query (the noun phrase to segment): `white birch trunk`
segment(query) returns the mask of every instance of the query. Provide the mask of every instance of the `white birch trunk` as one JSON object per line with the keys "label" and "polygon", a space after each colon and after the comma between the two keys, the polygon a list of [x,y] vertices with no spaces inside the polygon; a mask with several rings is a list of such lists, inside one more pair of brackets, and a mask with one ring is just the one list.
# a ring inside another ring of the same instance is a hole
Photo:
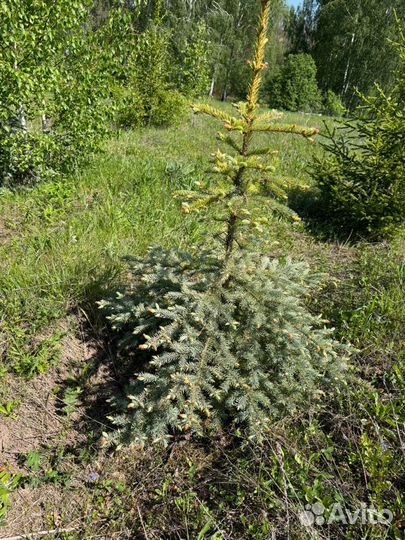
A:
{"label": "white birch trunk", "polygon": [[348,78],[351,60],[351,53],[352,49],[355,39],[356,34],[353,32],[350,44],[350,47],[346,65],[343,84],[343,93],[346,94],[348,90],[349,85],[349,81]]}
{"label": "white birch trunk", "polygon": [[215,86],[215,73],[212,77],[211,83],[210,87],[209,96],[210,97],[212,98],[214,94]]}
{"label": "white birch trunk", "polygon": [[23,105],[21,105],[19,106],[18,115],[18,128],[26,135],[28,131],[26,118]]}

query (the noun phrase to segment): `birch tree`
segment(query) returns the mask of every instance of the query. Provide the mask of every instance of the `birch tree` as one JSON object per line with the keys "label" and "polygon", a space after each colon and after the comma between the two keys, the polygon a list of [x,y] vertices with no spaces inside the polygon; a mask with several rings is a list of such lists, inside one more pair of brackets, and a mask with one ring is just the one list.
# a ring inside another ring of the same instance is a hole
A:
{"label": "birch tree", "polygon": [[397,60],[388,40],[396,40],[395,10],[399,17],[405,20],[405,8],[402,0],[389,0],[385,3],[378,0],[320,0],[316,20],[316,27],[314,31],[314,40],[315,44],[312,51],[317,63],[320,85],[324,91],[331,89],[340,95],[349,106],[355,105],[358,99],[356,89],[366,93],[370,92],[377,81],[384,87],[389,87],[392,82]]}
{"label": "birch tree", "polygon": [[[0,184],[31,183],[60,167],[74,141],[74,129],[77,136],[79,129],[77,122],[81,122],[80,130],[86,130],[90,115],[83,115],[83,107],[94,106],[96,111],[98,105],[93,98],[99,87],[89,80],[90,69],[94,73],[95,58],[88,62],[91,49],[89,35],[86,34],[86,23],[91,4],[90,0],[10,0],[0,3],[0,122]],[[69,109],[70,119],[66,121],[66,113]],[[86,137],[80,136],[82,146]],[[78,106],[82,111],[75,115]],[[79,62],[78,56],[85,52]]]}

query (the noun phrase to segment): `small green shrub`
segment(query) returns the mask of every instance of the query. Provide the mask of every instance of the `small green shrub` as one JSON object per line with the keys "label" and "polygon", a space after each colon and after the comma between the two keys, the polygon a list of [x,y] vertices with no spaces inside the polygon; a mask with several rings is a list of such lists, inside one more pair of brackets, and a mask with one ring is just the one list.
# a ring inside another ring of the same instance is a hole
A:
{"label": "small green shrub", "polygon": [[144,126],[146,114],[142,97],[135,85],[128,88],[121,86],[116,86],[113,91],[113,97],[115,104],[115,123],[119,128],[128,129]]}
{"label": "small green shrub", "polygon": [[21,130],[14,130],[3,124],[0,127],[0,136],[1,140],[0,151],[0,185],[8,186],[28,186],[34,184],[40,179],[51,179],[55,177],[56,173],[55,163],[51,163],[47,156],[56,152],[58,148],[50,136],[42,133],[25,133]]}
{"label": "small green shrub", "polygon": [[187,101],[180,93],[175,90],[166,89],[155,93],[153,101],[149,105],[149,111],[147,108],[147,115],[150,124],[159,127],[164,127],[178,123],[181,119],[185,117],[187,110]]}
{"label": "small green shrub", "polygon": [[123,414],[113,420],[118,430],[117,437],[129,442],[143,443],[148,440],[167,442],[172,430],[179,429],[201,434],[205,428],[219,430],[232,418],[235,423],[247,429],[252,437],[258,438],[275,418],[282,417],[311,400],[317,401],[326,388],[336,386],[346,363],[338,355],[345,352],[331,337],[331,331],[324,328],[324,321],[310,313],[304,304],[303,298],[319,284],[319,276],[310,275],[308,267],[302,263],[282,262],[253,254],[236,254],[222,269],[222,261],[208,254],[197,257],[179,251],[154,248],[145,259],[134,259],[129,263],[135,288],[101,303],[114,329],[123,333],[121,350],[134,356],[134,366],[141,351],[149,351],[151,359],[142,374],[134,372],[135,380],[130,384]]}
{"label": "small green shrub", "polygon": [[323,113],[330,116],[341,117],[345,113],[345,108],[341,99],[336,93],[329,89],[324,96],[323,105]]}
{"label": "small green shrub", "polygon": [[174,125],[181,121],[185,116],[187,111],[187,99],[175,90],[165,89],[156,91],[153,96],[145,100],[143,96],[134,83],[130,88],[120,88],[115,92],[116,108],[115,122],[118,127],[128,129],[149,125],[160,127],[166,127],[170,125]]}
{"label": "small green shrub", "polygon": [[170,34],[155,22],[138,37],[135,47],[132,46],[126,70],[126,78],[115,86],[113,93],[116,110],[116,116],[115,120],[118,127],[127,128],[139,127],[144,125],[162,127],[177,123],[184,116],[187,109],[186,99],[177,91],[173,89],[170,83],[171,61],[169,46]]}
{"label": "small green shrub", "polygon": [[269,102],[270,106],[275,108],[293,111],[310,112],[316,112],[320,110],[322,101],[321,93],[318,87],[316,75],[316,66],[312,57],[308,54],[290,54],[281,67],[273,76],[269,83],[268,88]]}

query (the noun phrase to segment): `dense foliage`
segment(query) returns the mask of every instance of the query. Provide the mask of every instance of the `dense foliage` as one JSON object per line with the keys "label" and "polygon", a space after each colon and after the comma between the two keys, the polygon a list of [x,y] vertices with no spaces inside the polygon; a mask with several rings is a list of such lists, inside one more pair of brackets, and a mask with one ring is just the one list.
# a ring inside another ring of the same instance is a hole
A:
{"label": "dense foliage", "polygon": [[[394,39],[396,35],[394,9],[402,21],[405,21],[405,14],[402,0],[389,0],[385,3],[378,0],[304,0],[301,7],[288,9],[286,3],[280,0],[273,0],[271,7],[270,29],[267,56],[271,68],[270,76],[282,66],[287,54],[309,53],[317,63],[318,83],[323,94],[332,89],[343,101],[346,107],[353,108],[358,101],[355,89],[359,88],[364,93],[370,93],[376,80],[385,90],[392,85],[396,61],[395,56],[387,45],[387,39]],[[203,36],[203,50],[207,50],[205,42],[209,41],[208,62],[205,66],[206,74],[211,81],[211,94],[224,99],[229,96],[243,99],[249,85],[249,72],[246,62],[251,55],[256,23],[257,0],[174,0],[164,0],[162,6],[166,13],[163,24],[172,31],[171,44],[174,66],[186,65],[188,53],[184,54],[190,44],[198,42],[198,36]],[[143,0],[132,5],[132,11],[142,11],[142,23],[140,27],[143,31],[154,9],[155,0]],[[177,85],[183,78],[176,68],[174,79]],[[101,4],[107,0],[98,0]]]}
{"label": "dense foliage", "polygon": [[397,27],[395,19],[395,12],[403,24],[405,20],[405,12],[402,0],[388,0],[383,2],[379,0],[304,0],[302,7],[291,11],[286,19],[286,32],[289,39],[290,51],[294,53],[310,53],[316,62],[320,87],[322,91],[332,90],[341,97],[347,107],[353,108],[359,102],[356,89],[365,94],[371,93],[376,81],[385,91],[394,83],[397,60],[392,50],[387,44],[389,39],[397,39]]}
{"label": "dense foliage", "polygon": [[210,90],[211,61],[212,49],[208,28],[204,22],[198,22],[195,27],[181,34],[180,33],[178,27],[176,32],[172,31],[171,48],[171,56],[176,67],[172,71],[171,82],[176,89],[186,96],[197,97],[207,96]]}
{"label": "dense foliage", "polygon": [[109,82],[107,74],[99,68],[100,51],[96,47],[94,34],[89,34],[86,25],[90,3],[82,0],[54,2],[43,0],[33,3],[14,0],[0,6],[0,35],[3,46],[0,51],[0,184],[14,185],[32,183],[38,180],[55,176],[72,168],[91,151],[96,149],[106,129],[105,123]]}
{"label": "dense foliage", "polygon": [[328,90],[325,95],[323,101],[323,113],[330,116],[339,117],[343,116],[345,112],[345,108],[339,96],[335,94],[332,90]]}
{"label": "dense foliage", "polygon": [[[28,184],[65,173],[98,148],[110,127],[128,128],[145,125],[165,126],[182,119],[185,109],[184,96],[214,95],[223,98],[245,95],[250,75],[246,60],[251,53],[256,20],[256,0],[173,2],[145,0],[136,4],[119,0],[79,0],[56,3],[44,0],[35,4],[14,0],[2,6],[0,32],[4,46],[0,53],[1,183],[8,185]],[[351,107],[358,99],[353,87],[368,90],[377,79],[384,91],[393,84],[392,72],[397,60],[385,41],[395,35],[394,10],[403,18],[402,7],[393,0],[387,6],[371,0],[345,8],[337,1],[306,0],[302,8],[288,12],[283,2],[276,0],[271,5],[269,42],[266,47],[272,68],[265,98],[272,106],[290,110],[321,111],[333,115],[341,113],[339,98]],[[375,71],[376,62],[370,63],[366,56],[376,58],[381,69],[378,77]],[[324,95],[323,100],[317,88],[317,78]],[[333,22],[339,18],[344,22],[338,27]]]}
{"label": "dense foliage", "polygon": [[[163,31],[168,32],[169,40],[170,65],[166,75],[176,89],[187,95],[211,95],[222,99],[245,96],[249,82],[249,71],[246,61],[251,57],[257,23],[257,0],[175,0],[144,0],[140,2],[126,2],[118,0],[97,0],[94,16],[98,24],[117,10],[125,12],[132,22],[133,31],[126,34],[127,40],[145,31],[156,16],[156,11],[160,13],[159,27]],[[282,0],[272,0],[268,53],[271,63],[277,63],[284,55],[284,43],[282,25],[284,8]]]}
{"label": "dense foliage", "polygon": [[208,91],[208,38],[203,25],[198,26],[180,51],[174,48],[172,30],[162,23],[164,16],[160,5],[155,6],[146,19],[144,11],[116,1],[101,17],[92,10],[93,0],[62,1],[57,3],[47,0],[33,3],[14,0],[0,7],[0,34],[3,45],[0,55],[0,184],[10,186],[29,184],[66,174],[100,147],[101,141],[112,127],[132,127],[144,125],[165,126],[177,121],[184,115],[186,102],[182,94],[197,96]]}
{"label": "dense foliage", "polygon": [[358,108],[352,120],[343,121],[338,129],[329,134],[328,143],[324,146],[328,154],[315,162],[313,173],[321,189],[322,202],[329,215],[334,218],[345,231],[376,236],[388,233],[405,221],[405,98],[404,91],[405,41],[402,35],[402,43],[397,45],[401,63],[395,87],[388,95],[381,88],[377,87],[375,96],[367,97],[361,96],[362,106]]}
{"label": "dense foliage", "polygon": [[[310,276],[308,267],[301,263],[283,262],[252,254],[245,256],[238,254],[228,260],[225,268],[221,268],[221,261],[211,255],[197,256],[154,248],[146,258],[132,260],[129,266],[134,283],[133,290],[101,303],[114,329],[126,334],[120,346],[136,361],[136,350],[148,350],[153,357],[144,373],[134,373],[134,382],[129,384],[127,408],[123,415],[115,418],[114,423],[118,429],[117,438],[134,443],[166,441],[176,429],[202,434],[205,430],[220,430],[229,420],[246,429],[251,438],[259,438],[276,418],[282,417],[304,404],[319,399],[322,391],[336,387],[345,367],[343,359],[336,360],[340,346],[331,339],[331,331],[323,328],[324,321],[310,313],[304,305],[303,298],[318,285],[318,276]],[[224,282],[230,274],[233,279],[224,287]]]}
{"label": "dense foliage", "polygon": [[294,55],[292,54],[287,57],[285,61],[272,78],[268,86],[269,102],[270,107],[293,111],[310,112],[320,111],[322,99],[318,85],[316,76],[317,72],[315,63],[312,57],[307,54],[302,53]]}
{"label": "dense foliage", "polygon": [[136,43],[131,43],[125,59],[125,76],[123,80],[117,81],[116,94],[118,106],[116,120],[119,126],[127,128],[136,127],[144,125],[166,126],[174,123],[182,117],[186,109],[186,100],[179,92],[172,87],[169,77],[171,70],[171,59],[169,51],[169,33],[153,23],[137,38]]}

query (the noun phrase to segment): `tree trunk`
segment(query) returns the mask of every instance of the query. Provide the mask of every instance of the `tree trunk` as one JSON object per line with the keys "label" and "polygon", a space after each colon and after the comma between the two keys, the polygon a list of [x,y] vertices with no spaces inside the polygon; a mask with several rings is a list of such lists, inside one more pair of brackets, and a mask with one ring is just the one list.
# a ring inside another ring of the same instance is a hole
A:
{"label": "tree trunk", "polygon": [[224,87],[221,100],[224,102],[227,98],[227,93],[230,75],[232,67],[235,49],[235,46],[233,42],[231,50],[230,55],[230,56],[225,78]]}
{"label": "tree trunk", "polygon": [[212,77],[211,84],[209,93],[209,97],[211,97],[211,99],[214,95],[215,85],[215,75],[214,73]]}
{"label": "tree trunk", "polygon": [[49,132],[49,128],[48,119],[46,116],[46,114],[42,114],[41,117],[41,123],[42,131],[43,133],[47,133]]}
{"label": "tree trunk", "polygon": [[28,131],[26,118],[23,105],[21,105],[19,106],[18,115],[18,128],[26,135]]}
{"label": "tree trunk", "polygon": [[343,86],[343,94],[346,95],[349,87],[349,72],[351,60],[353,44],[354,44],[356,34],[353,32],[350,44],[349,53],[347,59],[347,61],[344,75]]}

